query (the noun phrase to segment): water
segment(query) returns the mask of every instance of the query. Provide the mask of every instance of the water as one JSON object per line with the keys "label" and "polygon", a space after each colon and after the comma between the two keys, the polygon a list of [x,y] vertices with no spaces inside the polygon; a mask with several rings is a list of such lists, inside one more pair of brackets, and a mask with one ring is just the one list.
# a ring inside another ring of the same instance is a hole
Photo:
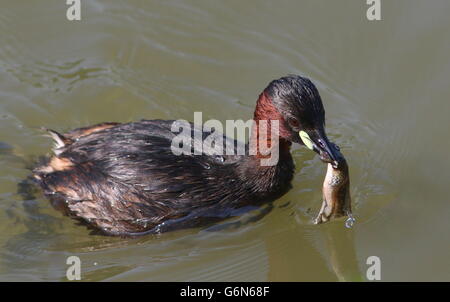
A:
{"label": "water", "polygon": [[351,228],[352,228],[356,221],[356,220],[351,213],[347,212],[348,217],[345,222],[345,226],[350,229]]}
{"label": "water", "polygon": [[[218,1],[82,1],[82,21],[67,22],[65,1],[54,0],[26,2],[3,0],[0,12],[0,241],[0,280],[65,280],[66,258],[74,254],[82,260],[82,280],[136,281],[302,281],[366,280],[367,257],[376,255],[381,261],[381,276],[383,281],[450,280],[450,264],[448,183],[450,172],[448,129],[450,61],[449,1],[382,1],[382,22],[367,22],[365,1]],[[207,229],[192,229],[134,239],[111,238],[90,234],[88,230],[54,211],[39,191],[32,191],[21,182],[29,175],[29,168],[37,157],[49,152],[51,143],[38,129],[43,126],[63,131],[103,121],[125,122],[145,118],[180,119],[192,120],[194,111],[203,111],[203,119],[251,119],[257,96],[269,81],[290,73],[306,75],[315,82],[325,103],[328,137],[339,145],[349,164],[351,176],[352,207],[356,222],[351,229],[345,228],[344,220],[317,226],[311,223],[321,204],[321,189],[326,167],[311,151],[294,145],[293,154],[297,166],[292,190],[273,204]]]}

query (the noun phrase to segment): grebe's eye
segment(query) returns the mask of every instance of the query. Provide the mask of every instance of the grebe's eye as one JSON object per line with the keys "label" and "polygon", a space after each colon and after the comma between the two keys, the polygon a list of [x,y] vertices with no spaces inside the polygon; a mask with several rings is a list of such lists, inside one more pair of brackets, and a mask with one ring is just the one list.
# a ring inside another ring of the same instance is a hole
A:
{"label": "grebe's eye", "polygon": [[297,119],[291,118],[288,121],[289,125],[293,128],[298,128],[300,125],[299,121]]}

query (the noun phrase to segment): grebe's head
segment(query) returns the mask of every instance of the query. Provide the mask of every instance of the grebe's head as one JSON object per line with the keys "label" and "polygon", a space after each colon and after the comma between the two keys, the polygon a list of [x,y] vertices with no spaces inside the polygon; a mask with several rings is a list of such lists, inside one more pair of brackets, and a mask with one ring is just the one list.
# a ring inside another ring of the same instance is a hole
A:
{"label": "grebe's head", "polygon": [[303,145],[319,154],[322,160],[327,162],[331,162],[334,166],[338,166],[338,151],[335,145],[328,140],[325,131],[325,112],[320,95],[316,87],[309,79],[296,75],[290,75],[271,82],[260,96],[258,102],[255,112],[255,119],[261,119],[265,118],[274,119],[276,118],[280,120],[280,137]]}

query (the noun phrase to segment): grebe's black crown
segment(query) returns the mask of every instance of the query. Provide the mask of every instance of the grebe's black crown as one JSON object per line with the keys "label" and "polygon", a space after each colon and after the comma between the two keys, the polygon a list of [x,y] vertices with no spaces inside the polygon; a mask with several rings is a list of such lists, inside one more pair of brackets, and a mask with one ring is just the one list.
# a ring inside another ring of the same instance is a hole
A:
{"label": "grebe's black crown", "polygon": [[316,128],[324,125],[325,121],[325,113],[321,98],[317,89],[313,83],[307,78],[296,75],[289,75],[273,81],[266,87],[266,92],[271,99],[273,104],[284,117],[286,121],[295,120],[300,123],[302,129],[309,128]]}
{"label": "grebe's black crown", "polygon": [[316,87],[309,79],[296,75],[290,75],[273,81],[268,86],[265,91],[278,111],[283,117],[284,123],[288,128],[290,132],[290,141],[306,145],[310,149],[320,154],[322,160],[332,163],[337,168],[339,158],[336,146],[329,141],[325,132],[325,112],[320,95]]}

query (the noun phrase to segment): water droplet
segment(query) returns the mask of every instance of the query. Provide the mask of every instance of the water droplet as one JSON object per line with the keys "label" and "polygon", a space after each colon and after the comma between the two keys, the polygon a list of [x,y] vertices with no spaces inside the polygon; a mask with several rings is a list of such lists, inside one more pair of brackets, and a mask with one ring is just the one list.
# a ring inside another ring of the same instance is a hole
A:
{"label": "water droplet", "polygon": [[201,163],[204,168],[208,170],[212,168],[211,167],[208,163]]}
{"label": "water droplet", "polygon": [[346,228],[350,228],[349,229],[353,227],[353,226],[356,221],[356,220],[351,213],[348,213],[348,217],[346,221],[345,220],[345,224]]}
{"label": "water droplet", "polygon": [[217,155],[216,158],[218,161],[223,162],[225,161],[225,158],[222,156]]}

